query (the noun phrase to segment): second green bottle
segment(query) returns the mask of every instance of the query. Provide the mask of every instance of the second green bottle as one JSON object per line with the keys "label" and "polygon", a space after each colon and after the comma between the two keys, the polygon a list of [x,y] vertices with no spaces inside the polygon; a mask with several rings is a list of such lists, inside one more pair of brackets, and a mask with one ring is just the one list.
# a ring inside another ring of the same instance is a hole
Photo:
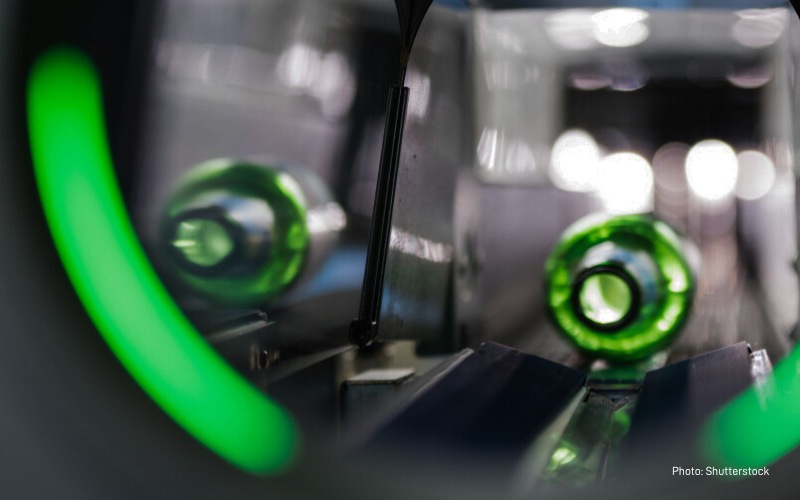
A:
{"label": "second green bottle", "polygon": [[609,216],[595,215],[580,220],[565,231],[546,263],[547,297],[550,315],[561,332],[580,350],[593,356],[616,361],[631,361],[641,359],[667,346],[678,334],[690,311],[694,288],[694,278],[685,255],[684,243],[668,225],[652,217],[644,215]]}

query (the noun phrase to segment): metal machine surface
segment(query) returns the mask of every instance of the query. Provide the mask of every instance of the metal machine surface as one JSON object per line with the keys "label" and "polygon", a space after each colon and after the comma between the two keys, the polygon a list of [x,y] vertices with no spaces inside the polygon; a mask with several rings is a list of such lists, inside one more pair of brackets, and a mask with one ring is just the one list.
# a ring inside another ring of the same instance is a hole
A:
{"label": "metal machine surface", "polygon": [[[16,28],[0,32],[0,71],[9,105],[0,143],[15,168],[3,172],[3,202],[12,216],[2,223],[9,245],[2,255],[4,324],[9,346],[0,351],[5,381],[25,373],[19,384],[2,382],[4,468],[0,489],[16,497],[44,495],[57,488],[79,498],[191,496],[286,497],[410,498],[563,496],[656,497],[667,492],[785,491],[798,460],[795,439],[753,419],[726,417],[756,399],[765,408],[783,405],[787,428],[800,406],[788,368],[795,358],[800,304],[797,269],[796,118],[800,21],[791,5],[773,1],[700,2],[476,2],[388,0],[131,0],[110,8],[98,0],[68,4],[41,0],[0,5],[0,22]],[[616,360],[579,349],[560,336],[548,306],[546,261],[571,225],[586,216],[650,213],[679,233],[695,286],[682,333],[656,351]],[[137,272],[153,273],[149,301],[169,310],[162,335],[178,332],[202,359],[163,354],[180,400],[163,397],[157,369],[126,357],[127,352],[160,352],[159,329],[137,336],[135,325],[151,305],[123,294],[133,313],[124,320],[104,320],[108,296],[80,282],[100,261],[70,265],[71,242],[109,239],[98,225],[70,238],[54,229],[71,206],[89,207],[91,197],[56,202],[61,186],[42,187],[67,163],[46,171],[47,156],[39,145],[59,135],[36,125],[51,107],[37,105],[38,79],[47,67],[52,60],[71,61],[96,77],[101,122],[110,146],[106,187],[118,188],[124,208],[108,227],[130,228],[143,252],[130,282],[117,267],[102,272],[135,289]],[[755,442],[753,467],[772,467],[778,479],[724,483],[713,477],[684,480],[672,470],[722,463],[746,466],[731,444]],[[233,420],[204,433],[205,420],[181,403],[217,387],[222,394],[216,404],[256,421],[252,435]],[[378,286],[379,319],[368,339],[351,335],[369,284]],[[380,230],[376,206],[388,201],[387,249],[375,280],[367,262]],[[382,182],[393,139],[398,169],[396,182]],[[258,460],[278,440],[293,459]],[[398,124],[402,141],[385,131]],[[748,428],[750,438],[731,437]]]}

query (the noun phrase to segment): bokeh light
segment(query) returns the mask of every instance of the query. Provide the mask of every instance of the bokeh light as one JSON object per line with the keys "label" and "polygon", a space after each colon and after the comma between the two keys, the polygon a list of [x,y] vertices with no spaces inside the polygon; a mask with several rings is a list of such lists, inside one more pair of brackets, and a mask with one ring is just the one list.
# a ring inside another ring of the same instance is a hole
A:
{"label": "bokeh light", "polygon": [[600,162],[599,173],[597,180],[597,191],[607,212],[618,214],[627,214],[649,212],[653,207],[653,187],[654,181],[652,168],[647,160],[640,155],[630,152],[620,152],[609,155]]}
{"label": "bokeh light", "polygon": [[731,196],[736,188],[738,172],[738,161],[735,151],[726,143],[720,140],[710,139],[699,142],[692,147],[687,155],[685,168],[688,184],[692,192],[700,198],[706,201],[713,202],[721,201]]}
{"label": "bokeh light", "polygon": [[742,152],[737,155],[739,168],[738,173],[738,178],[736,186],[736,196],[745,200],[756,200],[766,195],[772,188],[775,182],[776,176],[776,169],[771,159],[763,153],[753,150],[748,150]]}
{"label": "bokeh light", "polygon": [[594,190],[596,184],[600,154],[599,148],[593,137],[585,131],[578,129],[572,129],[564,132],[554,143],[551,155],[551,166],[550,175],[552,182],[558,187],[570,191],[586,192]]}
{"label": "bokeh light", "polygon": [[645,41],[649,36],[650,31],[646,23],[649,14],[643,10],[631,8],[615,8],[598,12],[591,17],[596,40],[604,45],[612,47],[629,47],[637,45]]}

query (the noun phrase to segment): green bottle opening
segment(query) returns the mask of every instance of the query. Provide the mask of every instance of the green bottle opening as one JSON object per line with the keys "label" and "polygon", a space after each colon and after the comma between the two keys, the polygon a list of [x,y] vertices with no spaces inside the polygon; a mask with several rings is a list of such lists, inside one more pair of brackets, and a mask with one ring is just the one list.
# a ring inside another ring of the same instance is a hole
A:
{"label": "green bottle opening", "polygon": [[567,229],[548,259],[546,265],[548,307],[551,316],[561,333],[580,350],[590,355],[616,361],[632,361],[641,359],[663,348],[673,341],[688,316],[693,295],[694,278],[684,255],[683,243],[671,228],[661,221],[646,215],[629,215],[621,216],[593,215],[580,220]]}
{"label": "green bottle opening", "polygon": [[617,274],[606,270],[595,273],[587,277],[578,284],[578,307],[576,312],[583,315],[586,320],[592,324],[604,327],[608,327],[619,324],[634,311],[632,307],[634,290],[632,290],[629,282]]}
{"label": "green bottle opening", "polygon": [[227,229],[221,223],[208,219],[197,218],[182,221],[178,224],[172,242],[172,246],[179,251],[182,257],[191,264],[204,267],[212,267],[217,265],[232,254],[235,243],[233,238]]}
{"label": "green bottle opening", "polygon": [[168,201],[161,227],[162,246],[173,271],[187,289],[209,301],[223,306],[246,307],[263,305],[279,296],[297,280],[306,263],[311,237],[307,219],[308,204],[300,183],[283,168],[224,159],[207,162],[197,166],[183,178]]}

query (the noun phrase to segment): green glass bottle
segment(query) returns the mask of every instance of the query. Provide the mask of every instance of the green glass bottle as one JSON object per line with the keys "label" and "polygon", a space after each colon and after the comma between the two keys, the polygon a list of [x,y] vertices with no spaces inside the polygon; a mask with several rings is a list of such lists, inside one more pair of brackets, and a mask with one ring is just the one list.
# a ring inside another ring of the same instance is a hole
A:
{"label": "green glass bottle", "polygon": [[334,203],[322,182],[310,172],[298,168],[224,159],[206,162],[192,169],[179,183],[167,202],[162,220],[160,237],[169,267],[180,281],[192,292],[213,303],[228,306],[245,307],[262,305],[275,299],[295,283],[309,266],[314,254],[329,246],[337,233],[344,225],[344,212]]}
{"label": "green glass bottle", "polygon": [[549,313],[559,329],[577,348],[590,355],[614,361],[631,361],[641,359],[665,347],[675,338],[689,313],[694,292],[694,278],[685,253],[684,243],[667,224],[648,215],[627,215],[621,216],[591,215],[576,222],[565,231],[546,262],[546,284]]}

